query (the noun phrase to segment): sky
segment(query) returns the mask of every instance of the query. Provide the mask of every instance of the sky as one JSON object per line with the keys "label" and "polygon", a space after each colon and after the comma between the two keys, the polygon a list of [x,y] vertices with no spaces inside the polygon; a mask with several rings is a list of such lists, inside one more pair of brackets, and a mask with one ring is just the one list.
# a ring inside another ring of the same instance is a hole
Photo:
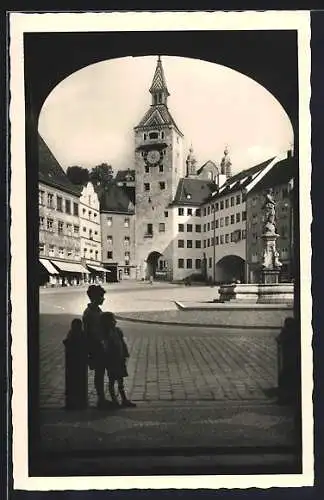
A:
{"label": "sky", "polygon": [[[164,71],[169,92],[168,107],[176,123],[184,135],[185,155],[192,144],[199,167],[209,160],[219,162],[227,145],[232,163],[232,173],[251,167],[269,158],[286,151],[293,145],[293,132],[288,116],[278,101],[262,86],[250,78],[229,68],[202,60],[161,55]],[[153,56],[138,57],[126,57],[100,62],[86,67],[74,73],[64,80],[49,94],[42,108],[39,120],[39,132],[63,168],[74,165],[90,168],[104,162],[111,164],[115,172],[121,169],[134,168],[134,136],[133,127],[137,125],[151,104],[150,87],[156,67],[157,57]]]}

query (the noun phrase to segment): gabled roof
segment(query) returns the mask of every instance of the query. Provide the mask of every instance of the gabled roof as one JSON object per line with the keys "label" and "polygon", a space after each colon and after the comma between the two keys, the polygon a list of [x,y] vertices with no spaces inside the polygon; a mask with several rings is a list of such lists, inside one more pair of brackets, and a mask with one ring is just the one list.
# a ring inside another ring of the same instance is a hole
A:
{"label": "gabled roof", "polygon": [[173,199],[172,205],[199,205],[203,203],[211,194],[216,187],[215,184],[209,181],[200,179],[192,178],[181,178],[179,182],[174,200]]}
{"label": "gabled roof", "polygon": [[77,196],[80,196],[82,187],[74,185],[68,178],[58,162],[41,136],[38,134],[38,164],[39,168],[38,177],[40,182]]}
{"label": "gabled roof", "polygon": [[242,171],[234,175],[227,179],[225,183],[220,187],[218,191],[215,195],[217,197],[230,194],[233,192],[244,189],[274,160],[274,158],[271,158],[255,166],[248,169]]}
{"label": "gabled roof", "polygon": [[295,178],[297,174],[297,160],[293,157],[288,157],[275,163],[269,171],[264,175],[260,181],[256,183],[250,191],[251,192],[260,191],[265,190],[271,187],[287,184],[290,180]]}
{"label": "gabled roof", "polygon": [[100,212],[108,212],[123,213],[134,214],[134,205],[127,194],[124,188],[119,187],[115,183],[111,183],[104,188],[99,195],[100,207]]}
{"label": "gabled roof", "polygon": [[212,167],[219,171],[219,169],[215,162],[211,161],[213,160],[209,160],[203,164],[197,171],[197,175],[199,175],[204,169],[204,168],[208,167]]}
{"label": "gabled roof", "polygon": [[150,128],[153,126],[158,128],[158,127],[166,125],[170,125],[174,126],[178,133],[183,137],[183,134],[178,127],[171,114],[168,108],[165,104],[160,104],[156,105],[151,105],[147,112],[146,112],[144,116],[139,123],[134,129],[143,128],[145,129],[145,127]]}
{"label": "gabled roof", "polygon": [[116,184],[118,182],[131,182],[135,181],[135,170],[133,169],[130,169],[126,170],[119,170],[116,175],[115,180]]}

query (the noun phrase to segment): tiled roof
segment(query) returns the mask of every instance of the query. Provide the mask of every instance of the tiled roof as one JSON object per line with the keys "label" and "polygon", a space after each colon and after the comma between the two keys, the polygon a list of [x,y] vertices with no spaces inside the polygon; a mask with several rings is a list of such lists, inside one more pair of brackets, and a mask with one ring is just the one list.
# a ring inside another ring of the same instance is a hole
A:
{"label": "tiled roof", "polygon": [[165,104],[159,104],[157,105],[152,105],[145,114],[135,129],[144,127],[148,127],[163,125],[173,125],[181,136],[183,136],[182,132],[181,132],[173,118],[168,108]]}
{"label": "tiled roof", "polygon": [[174,200],[173,199],[172,205],[199,205],[203,203],[210,195],[216,187],[214,183],[205,180],[192,178],[182,178],[179,182]]}
{"label": "tiled roof", "polygon": [[161,59],[159,55],[156,68],[152,83],[150,89],[150,93],[158,91],[163,90],[169,95],[168,91],[165,77]]}
{"label": "tiled roof", "polygon": [[129,197],[126,192],[125,189],[118,186],[114,183],[111,183],[104,188],[101,192],[99,196],[100,206],[100,211],[106,212],[127,213],[134,214],[134,205]]}
{"label": "tiled roof", "polygon": [[264,190],[269,188],[288,183],[292,179],[297,175],[297,160],[293,157],[288,157],[284,159],[274,164],[274,165],[255,186],[251,190],[251,192]]}
{"label": "tiled roof", "polygon": [[[135,170],[127,169],[129,170],[119,170],[116,175],[115,180],[115,182],[130,182],[135,181]],[[128,176],[132,177],[129,179],[127,179]]]}
{"label": "tiled roof", "polygon": [[74,185],[68,178],[60,165],[50,150],[45,142],[39,134],[38,137],[38,157],[39,171],[38,175],[39,181],[56,188],[60,189],[65,192],[79,196],[81,192],[82,187]]}

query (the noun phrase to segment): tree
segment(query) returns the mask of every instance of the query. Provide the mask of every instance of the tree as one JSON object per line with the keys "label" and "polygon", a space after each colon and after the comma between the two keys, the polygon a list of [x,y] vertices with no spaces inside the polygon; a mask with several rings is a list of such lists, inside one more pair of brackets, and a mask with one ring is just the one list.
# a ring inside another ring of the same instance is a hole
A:
{"label": "tree", "polygon": [[94,186],[103,188],[103,187],[111,182],[113,178],[113,171],[112,166],[107,164],[108,163],[103,163],[101,164],[96,166],[91,169],[89,176],[90,180],[94,185]]}
{"label": "tree", "polygon": [[89,173],[88,169],[78,166],[71,166],[67,168],[66,174],[69,179],[73,184],[80,185],[86,185],[89,181]]}

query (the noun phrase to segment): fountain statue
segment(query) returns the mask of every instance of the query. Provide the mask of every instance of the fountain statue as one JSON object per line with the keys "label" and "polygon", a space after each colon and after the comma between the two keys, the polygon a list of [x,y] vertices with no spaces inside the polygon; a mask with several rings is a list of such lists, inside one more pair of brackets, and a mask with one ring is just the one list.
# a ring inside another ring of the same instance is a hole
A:
{"label": "fountain statue", "polygon": [[279,259],[279,254],[276,247],[276,242],[279,237],[279,235],[276,230],[276,204],[273,195],[273,189],[269,188],[265,196],[265,202],[263,206],[264,214],[263,221],[264,223],[262,236],[263,242],[262,269],[261,273],[263,278],[262,281],[265,283],[269,283],[278,282],[278,277],[282,264]]}

